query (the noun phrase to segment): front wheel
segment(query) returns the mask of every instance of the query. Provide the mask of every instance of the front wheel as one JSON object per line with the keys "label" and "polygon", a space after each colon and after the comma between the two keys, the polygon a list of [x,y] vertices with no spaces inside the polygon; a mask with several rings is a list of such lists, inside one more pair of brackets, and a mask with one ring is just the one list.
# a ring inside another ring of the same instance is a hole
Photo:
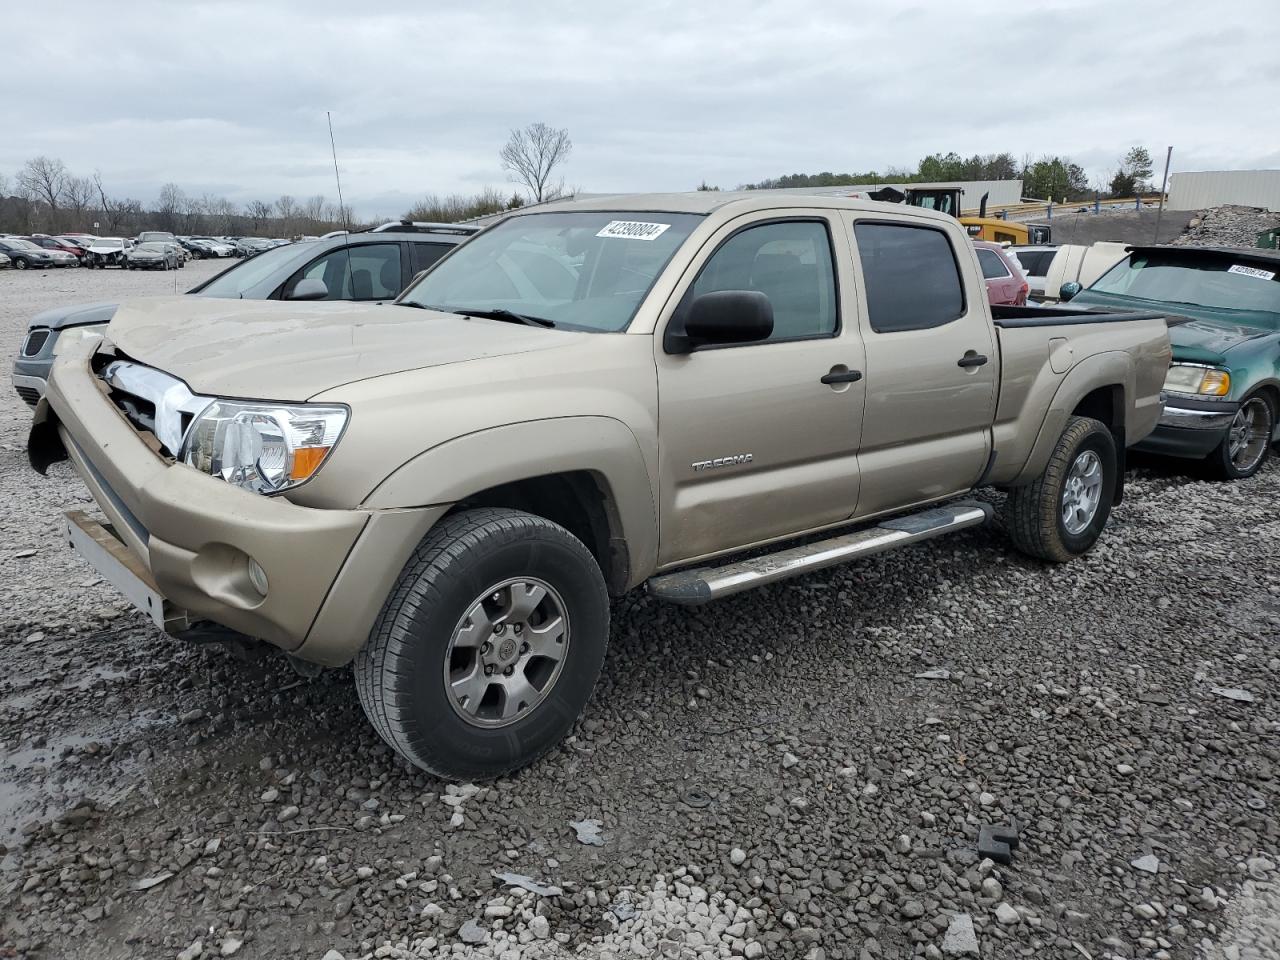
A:
{"label": "front wheel", "polygon": [[1106,525],[1117,486],[1118,468],[1115,440],[1109,429],[1097,419],[1071,416],[1042,474],[1031,484],[1010,490],[1004,508],[1005,526],[1015,546],[1028,555],[1052,562],[1066,562],[1085,553],[1094,546]]}
{"label": "front wheel", "polygon": [[1250,477],[1259,471],[1268,459],[1275,425],[1275,412],[1266,396],[1259,394],[1247,398],[1242,402],[1221,443],[1207,458],[1207,463],[1215,476],[1225,480],[1236,480]]}
{"label": "front wheel", "polygon": [[599,674],[608,642],[609,602],[600,567],[585,545],[561,526],[534,515],[504,508],[463,511],[441,522],[424,539],[406,565],[354,665],[357,691],[364,711],[381,737],[404,757],[429,773],[448,779],[490,779],[531,763],[562,740],[586,705]]}

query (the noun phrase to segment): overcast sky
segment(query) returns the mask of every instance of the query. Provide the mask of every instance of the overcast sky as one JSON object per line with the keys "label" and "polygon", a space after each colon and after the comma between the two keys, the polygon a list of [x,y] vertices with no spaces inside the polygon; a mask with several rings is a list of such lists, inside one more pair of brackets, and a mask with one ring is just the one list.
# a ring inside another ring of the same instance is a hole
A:
{"label": "overcast sky", "polygon": [[574,148],[563,173],[568,185],[590,192],[687,190],[703,180],[726,187],[791,172],[848,171],[910,166],[929,152],[1062,154],[1101,177],[1130,145],[1145,144],[1158,159],[1172,143],[1176,170],[1280,167],[1280,4],[1279,0],[1038,1],[834,2],[563,2],[287,2],[96,2],[6,3],[0,18],[0,56],[6,79],[0,104],[0,175],[12,176],[29,156],[59,156],[75,174],[101,173],[111,191],[150,202],[165,181],[243,202],[322,193],[335,198],[325,110],[332,111],[346,200],[363,216],[399,215],[421,195],[511,188],[496,157],[511,128],[538,120],[569,130]]}

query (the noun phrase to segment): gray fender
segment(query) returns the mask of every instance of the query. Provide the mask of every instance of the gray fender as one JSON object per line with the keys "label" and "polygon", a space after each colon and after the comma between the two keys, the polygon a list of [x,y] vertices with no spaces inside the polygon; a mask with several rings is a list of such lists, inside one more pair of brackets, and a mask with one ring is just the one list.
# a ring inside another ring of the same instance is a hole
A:
{"label": "gray fender", "polygon": [[1007,485],[1016,486],[1031,482],[1043,472],[1072,412],[1085,396],[1100,387],[1121,386],[1124,394],[1124,408],[1121,412],[1122,422],[1128,422],[1136,389],[1132,358],[1125,351],[1113,351],[1095,355],[1083,360],[1069,371],[1058,386],[1043,420],[1034,445],[1017,478]]}
{"label": "gray fender", "polygon": [[624,538],[628,550],[631,587],[642,581],[656,566],[658,525],[653,482],[636,435],[622,422],[610,417],[586,416],[530,421],[491,428],[452,439],[418,455],[394,471],[369,494],[362,506],[377,510],[455,503],[489,488],[526,479],[582,470],[593,475],[605,498],[614,537]]}

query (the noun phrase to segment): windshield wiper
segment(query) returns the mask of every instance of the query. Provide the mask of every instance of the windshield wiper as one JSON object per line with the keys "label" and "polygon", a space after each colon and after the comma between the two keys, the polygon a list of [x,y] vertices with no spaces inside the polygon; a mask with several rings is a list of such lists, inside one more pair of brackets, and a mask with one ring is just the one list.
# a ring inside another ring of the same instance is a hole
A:
{"label": "windshield wiper", "polygon": [[482,309],[474,309],[462,307],[450,308],[449,312],[471,317],[486,318],[520,323],[530,326],[549,328],[555,328],[555,323],[549,319],[522,314],[504,308]]}

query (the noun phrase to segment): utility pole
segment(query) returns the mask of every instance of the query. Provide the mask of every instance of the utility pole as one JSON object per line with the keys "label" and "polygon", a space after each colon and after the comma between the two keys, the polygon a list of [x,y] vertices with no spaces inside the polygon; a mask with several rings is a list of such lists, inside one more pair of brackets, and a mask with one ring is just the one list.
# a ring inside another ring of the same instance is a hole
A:
{"label": "utility pole", "polygon": [[1161,189],[1153,238],[1153,243],[1159,243],[1159,231],[1169,171],[1171,157],[1173,146],[1168,146]]}

